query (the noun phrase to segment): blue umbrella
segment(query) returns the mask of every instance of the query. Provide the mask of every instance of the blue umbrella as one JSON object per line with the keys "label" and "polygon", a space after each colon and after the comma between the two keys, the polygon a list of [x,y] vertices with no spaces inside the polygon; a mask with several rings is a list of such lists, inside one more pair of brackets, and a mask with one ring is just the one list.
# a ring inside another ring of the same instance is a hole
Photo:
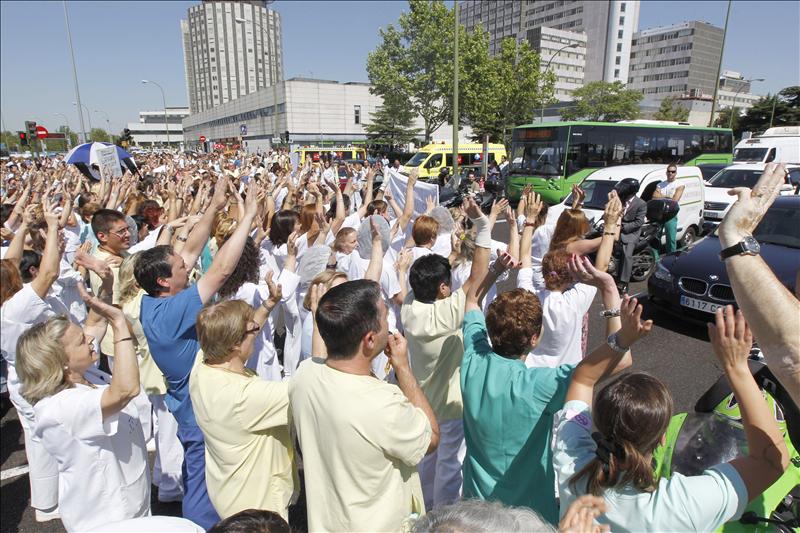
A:
{"label": "blue umbrella", "polygon": [[66,154],[64,161],[67,163],[76,165],[81,172],[88,177],[95,180],[100,180],[100,175],[97,166],[99,159],[97,155],[97,150],[111,146],[115,146],[121,163],[123,170],[127,169],[135,173],[137,169],[132,157],[128,152],[118,146],[103,142],[93,142],[78,145]]}

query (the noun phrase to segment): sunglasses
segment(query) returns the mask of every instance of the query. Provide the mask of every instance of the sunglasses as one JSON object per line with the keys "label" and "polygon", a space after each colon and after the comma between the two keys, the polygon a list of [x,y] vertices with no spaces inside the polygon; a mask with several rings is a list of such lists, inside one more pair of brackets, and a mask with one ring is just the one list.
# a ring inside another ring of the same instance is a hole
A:
{"label": "sunglasses", "polygon": [[673,171],[667,170],[667,174],[676,174],[677,172],[678,171]]}

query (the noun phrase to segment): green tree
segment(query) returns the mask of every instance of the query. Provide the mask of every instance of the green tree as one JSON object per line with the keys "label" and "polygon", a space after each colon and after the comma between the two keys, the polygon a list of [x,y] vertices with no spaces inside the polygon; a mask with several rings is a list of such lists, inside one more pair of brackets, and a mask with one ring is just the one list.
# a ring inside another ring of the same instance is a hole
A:
{"label": "green tree", "polygon": [[738,138],[741,132],[740,125],[740,119],[741,119],[738,108],[731,122],[731,118],[732,108],[729,106],[719,110],[719,114],[713,123],[714,127],[727,128],[731,127],[734,133],[734,137]]}
{"label": "green tree", "polygon": [[661,101],[659,109],[654,116],[654,120],[685,122],[689,116],[689,109],[680,104],[679,101],[672,97],[667,97]]}
{"label": "green tree", "polygon": [[574,105],[565,108],[561,113],[562,119],[566,121],[573,120],[581,120],[613,122],[623,120],[633,120],[640,116],[639,103],[643,96],[641,92],[628,89],[619,81],[611,83],[602,81],[592,81],[582,87],[573,91]]}
{"label": "green tree", "polygon": [[5,145],[7,150],[12,151],[21,151],[21,148],[28,148],[26,147],[21,147],[18,135],[16,132],[7,131],[3,131],[0,135],[0,142]]}
{"label": "green tree", "polygon": [[[377,48],[369,53],[367,61],[367,74],[372,85],[371,92],[385,98],[396,98],[423,120],[425,141],[430,141],[433,132],[452,119],[454,61],[453,56],[454,42],[453,38],[454,14],[441,0],[409,0],[409,11],[401,14],[396,26],[391,24],[380,31],[381,42]],[[459,33],[459,50],[461,58],[459,68],[459,97],[463,98],[468,90],[471,77],[467,75],[466,65],[471,61],[487,61],[488,53],[482,57],[475,51],[479,49],[473,42],[473,34],[468,34],[462,29]]]}
{"label": "green tree", "polygon": [[[526,42],[519,44],[512,38],[507,38],[502,41],[499,53],[485,61],[468,59],[466,63],[468,81],[465,93],[465,108],[466,118],[472,127],[475,139],[479,140],[488,134],[490,141],[510,145],[510,134],[515,126],[531,122],[535,111],[552,100],[554,91],[554,75],[540,73],[540,56]],[[468,44],[470,56],[488,57],[488,36],[479,26]]]}
{"label": "green tree", "polygon": [[[800,125],[800,86],[791,86],[783,89],[775,95],[766,95],[755,102],[740,119],[738,132],[749,131],[755,133],[761,133],[770,127],[770,121],[774,127]],[[734,134],[738,133],[735,128]]]}
{"label": "green tree", "polygon": [[90,140],[94,142],[110,142],[110,137],[108,133],[104,130],[100,128],[92,128],[89,134]]}
{"label": "green tree", "polygon": [[400,145],[413,142],[421,129],[413,127],[415,115],[402,99],[388,94],[384,99],[383,104],[370,117],[371,122],[363,125],[371,144],[376,145],[389,146],[393,150]]}

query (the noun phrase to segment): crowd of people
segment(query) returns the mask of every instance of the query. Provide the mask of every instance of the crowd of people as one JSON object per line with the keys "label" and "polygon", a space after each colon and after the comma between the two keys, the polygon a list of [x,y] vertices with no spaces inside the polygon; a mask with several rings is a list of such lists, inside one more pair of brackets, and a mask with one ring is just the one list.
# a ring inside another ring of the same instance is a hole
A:
{"label": "crowd of people", "polygon": [[[401,176],[389,165],[306,162],[295,169],[284,151],[265,154],[162,153],[137,158],[139,173],[110,181],[89,179],[59,157],[8,161],[2,177],[2,350],[9,394],[22,424],[30,473],[31,504],[40,522],[60,518],[67,530],[289,531],[289,509],[304,489],[309,531],[709,531],[736,517],[787,469],[787,448],[746,364],[755,334],[771,369],[796,401],[800,401],[800,305],[757,255],[738,254],[725,260],[740,310],[719,309],[709,330],[713,350],[739,401],[748,454],[694,476],[655,477],[652,456],[672,416],[672,399],[664,384],[649,374],[623,371],[632,365],[632,347],[653,329],[635,298],[623,296],[606,270],[616,241],[625,238],[625,224],[643,208],[620,191],[608,194],[602,236],[589,240],[578,188],[573,206],[548,225],[545,204],[527,189],[515,211],[502,199],[486,215],[469,195],[458,209],[420,201],[416,175]],[[752,191],[744,189],[718,230],[723,247],[733,246],[751,233],[779,191],[785,170],[772,164]],[[182,501],[182,518],[150,516],[151,484],[160,501]],[[586,320],[598,295],[606,327],[603,339],[589,339]],[[507,220],[508,243],[491,239],[498,218]],[[663,197],[681,195],[671,182],[658,190]],[[148,467],[148,442],[155,447],[155,466]]]}

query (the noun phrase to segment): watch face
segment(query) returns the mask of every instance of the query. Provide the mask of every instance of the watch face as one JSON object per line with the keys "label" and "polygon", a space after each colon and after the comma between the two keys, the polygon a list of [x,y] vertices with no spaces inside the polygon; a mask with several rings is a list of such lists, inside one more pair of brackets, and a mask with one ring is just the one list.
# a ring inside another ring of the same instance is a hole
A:
{"label": "watch face", "polygon": [[756,239],[751,236],[746,236],[742,242],[742,245],[744,249],[744,253],[752,254],[754,255],[760,253],[760,245]]}

